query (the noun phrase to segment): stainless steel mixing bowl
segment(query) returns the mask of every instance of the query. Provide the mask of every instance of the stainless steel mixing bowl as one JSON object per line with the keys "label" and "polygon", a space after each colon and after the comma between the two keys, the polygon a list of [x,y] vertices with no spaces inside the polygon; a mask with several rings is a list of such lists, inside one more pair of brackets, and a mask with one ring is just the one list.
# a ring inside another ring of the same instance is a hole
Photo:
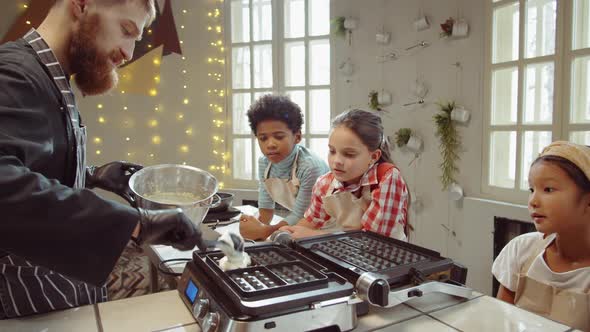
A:
{"label": "stainless steel mixing bowl", "polygon": [[[216,178],[209,173],[198,168],[183,165],[169,164],[163,164],[145,167],[132,175],[129,181],[129,185],[135,197],[135,202],[138,207],[146,209],[156,210],[174,208],[181,208],[184,212],[196,226],[200,225],[205,216],[210,208],[219,205],[220,199],[217,194],[218,188],[218,182]],[[171,204],[171,202],[160,202],[151,198],[162,194],[190,194],[196,198],[190,203]]]}

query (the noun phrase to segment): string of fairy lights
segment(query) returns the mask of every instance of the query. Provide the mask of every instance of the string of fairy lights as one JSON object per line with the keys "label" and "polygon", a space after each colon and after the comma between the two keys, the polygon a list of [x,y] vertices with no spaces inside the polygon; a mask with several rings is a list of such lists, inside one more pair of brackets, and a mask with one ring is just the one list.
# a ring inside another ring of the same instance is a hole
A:
{"label": "string of fairy lights", "polygon": [[[226,95],[224,86],[223,73],[225,69],[225,46],[223,40],[223,26],[224,18],[222,14],[222,9],[224,0],[217,0],[212,4],[213,8],[207,12],[209,39],[209,45],[213,55],[207,58],[207,62],[210,67],[207,74],[210,87],[208,90],[208,94],[210,102],[208,106],[213,113],[213,134],[212,138],[213,146],[213,154],[217,162],[209,166],[209,171],[215,174],[220,174],[222,177],[230,172],[226,164],[229,159],[229,155],[225,150],[225,115],[224,108]],[[220,182],[220,188],[223,188],[223,182]]]}
{"label": "string of fairy lights", "polygon": [[[194,124],[185,120],[185,112],[189,112],[191,105],[190,96],[189,73],[187,69],[187,57],[183,54],[180,73],[174,80],[182,85],[180,106],[175,114],[168,114],[159,97],[161,79],[160,74],[155,74],[148,90],[143,92],[153,98],[152,111],[146,116],[134,116],[130,110],[134,107],[129,102],[129,97],[136,91],[126,91],[124,85],[120,84],[117,95],[121,98],[120,111],[123,112],[120,125],[123,133],[117,140],[122,139],[128,160],[140,162],[146,161],[159,162],[157,153],[161,148],[170,149],[170,143],[164,140],[161,130],[160,117],[165,114],[174,117],[184,130],[182,142],[176,144],[176,148],[180,162],[185,164],[191,150],[189,142],[194,138],[195,131]],[[225,101],[226,95],[224,78],[226,50],[224,43],[224,18],[222,14],[224,0],[210,0],[209,9],[205,10],[210,49],[204,59],[208,67],[207,73],[208,87],[208,107],[212,114],[212,148],[213,162],[209,166],[209,171],[213,173],[219,178],[229,173],[229,166],[226,166],[230,156],[225,150]],[[97,103],[96,122],[102,126],[113,126],[117,120],[107,118],[107,109],[112,112],[112,107],[107,107],[102,103]],[[183,8],[175,18],[180,38],[179,43],[183,45],[182,35],[185,29],[185,22],[190,22],[192,15],[191,11]],[[105,148],[105,143],[111,144],[113,137],[106,139],[98,135],[92,137],[90,141],[93,145],[93,153],[97,156],[102,155]],[[148,60],[155,68],[154,72],[159,73],[162,60],[160,52],[148,52],[145,56],[152,57]],[[143,144],[135,141],[133,133],[138,130],[148,130],[150,144]],[[31,1],[22,1],[17,4],[20,11],[28,10]],[[124,71],[119,80],[132,80],[131,73]],[[148,29],[144,32],[149,35],[153,33],[152,29]],[[155,45],[147,45],[148,49],[152,49]],[[26,25],[31,25],[30,21],[26,19]],[[218,185],[223,189],[223,181]],[[103,134],[110,131],[102,130]]]}

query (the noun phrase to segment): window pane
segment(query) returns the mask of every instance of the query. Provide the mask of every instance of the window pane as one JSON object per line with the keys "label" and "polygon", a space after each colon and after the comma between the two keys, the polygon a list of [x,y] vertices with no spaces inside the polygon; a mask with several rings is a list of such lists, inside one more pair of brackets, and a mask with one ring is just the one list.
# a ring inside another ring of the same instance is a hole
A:
{"label": "window pane", "polygon": [[249,47],[236,47],[232,49],[232,87],[235,89],[243,89],[250,88],[250,51]]}
{"label": "window pane", "polygon": [[250,130],[246,113],[251,103],[250,93],[234,93],[232,97],[232,126],[234,134],[250,134],[252,130]]}
{"label": "window pane", "polygon": [[497,70],[492,73],[492,108],[491,125],[512,124],[516,123],[517,117],[517,106],[518,88],[517,84],[518,80],[518,69],[514,67]]}
{"label": "window pane", "polygon": [[492,58],[494,63],[510,61],[518,59],[519,39],[519,3],[514,3],[501,7],[495,8],[493,16],[493,39],[492,50],[493,54]]}
{"label": "window pane", "polygon": [[304,123],[301,129],[301,130],[304,135],[305,131],[305,124],[307,119],[305,118],[306,110],[306,98],[305,91],[303,90],[291,90],[286,93],[293,102],[297,104],[300,108],[304,117]]}
{"label": "window pane", "polygon": [[255,153],[254,172],[254,176],[256,180],[259,180],[258,172],[259,172],[258,162],[259,158],[263,156],[263,154],[260,149],[260,147],[258,143],[255,143],[256,147],[255,148]]}
{"label": "window pane", "polygon": [[272,94],[272,91],[268,90],[270,91],[259,91],[254,93],[254,101],[258,100],[261,97],[268,94]]}
{"label": "window pane", "polygon": [[327,161],[329,151],[328,144],[328,138],[311,138],[310,141],[310,150],[319,157],[327,163],[328,159]]}
{"label": "window pane", "polygon": [[235,179],[250,180],[253,178],[252,165],[252,140],[248,138],[233,139],[233,162],[232,166],[233,170],[233,176]]}
{"label": "window pane", "polygon": [[231,29],[232,41],[233,43],[246,42],[250,42],[250,29],[249,0],[240,0],[236,1],[231,1]]}
{"label": "window pane", "polygon": [[330,47],[329,40],[325,39],[326,40],[318,40],[310,41],[309,45],[310,49],[310,64],[309,69],[310,85],[330,85]]}
{"label": "window pane", "polygon": [[574,9],[572,41],[573,49],[577,49],[586,48],[590,47],[590,0],[574,0]]}
{"label": "window pane", "polygon": [[304,26],[305,28],[305,0],[285,0],[284,7],[285,14],[284,15],[284,24],[285,38],[293,38],[304,37],[305,33]]}
{"label": "window pane", "polygon": [[551,132],[543,131],[545,132],[537,131],[526,131],[523,136],[522,149],[521,178],[521,186],[520,186],[522,190],[528,190],[529,187],[528,182],[528,175],[530,167],[532,163],[538,156],[542,149],[551,143]]}
{"label": "window pane", "polygon": [[301,86],[305,85],[305,47],[303,42],[295,42],[291,43],[285,43],[285,86]]}
{"label": "window pane", "polygon": [[502,132],[499,131],[491,133],[490,150],[490,155],[489,184],[493,186],[508,188],[514,188],[515,182],[516,152],[516,132],[512,131],[511,132],[505,131]]}
{"label": "window pane", "polygon": [[310,105],[309,114],[307,118],[310,133],[315,134],[328,134],[330,127],[330,89],[324,89],[320,90],[310,90]]}
{"label": "window pane", "polygon": [[272,40],[272,9],[271,0],[252,0],[253,22],[253,41],[268,40]]}
{"label": "window pane", "polygon": [[527,65],[526,70],[525,82],[524,115],[523,122],[530,124],[550,124],[552,121],[554,84],[554,64],[552,63],[543,63]]}
{"label": "window pane", "polygon": [[526,7],[526,39],[525,43],[527,58],[538,57],[555,53],[556,18],[556,0],[528,0]]}
{"label": "window pane", "polygon": [[308,1],[309,9],[309,14],[308,18],[309,26],[309,34],[312,36],[324,35],[328,35],[330,31],[330,21],[329,14],[330,0],[315,0],[311,1]]}
{"label": "window pane", "polygon": [[590,123],[590,56],[576,58],[573,62],[572,66],[571,97],[571,114],[570,118],[572,123]]}
{"label": "window pane", "polygon": [[590,131],[577,131],[579,132],[574,132],[570,133],[570,141],[579,144],[586,145],[590,145]]}
{"label": "window pane", "polygon": [[272,45],[268,44],[269,45],[258,45],[254,46],[254,74],[254,88],[272,88],[273,84],[272,51]]}

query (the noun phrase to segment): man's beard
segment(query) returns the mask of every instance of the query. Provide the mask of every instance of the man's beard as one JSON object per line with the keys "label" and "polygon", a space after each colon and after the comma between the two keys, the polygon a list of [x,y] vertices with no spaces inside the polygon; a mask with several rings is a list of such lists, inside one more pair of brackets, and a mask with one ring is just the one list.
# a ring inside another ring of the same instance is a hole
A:
{"label": "man's beard", "polygon": [[70,68],[77,86],[84,95],[97,95],[106,93],[115,87],[118,82],[118,75],[115,69],[112,67],[111,56],[100,51],[97,46],[97,34],[101,27],[101,20],[97,13],[82,19],[78,30],[74,32],[69,51]]}

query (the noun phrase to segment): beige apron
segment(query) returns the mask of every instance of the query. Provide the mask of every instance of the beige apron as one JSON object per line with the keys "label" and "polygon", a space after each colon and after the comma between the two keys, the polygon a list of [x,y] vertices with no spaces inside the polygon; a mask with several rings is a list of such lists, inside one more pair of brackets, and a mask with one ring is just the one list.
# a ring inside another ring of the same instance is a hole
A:
{"label": "beige apron", "polygon": [[586,331],[590,331],[590,289],[583,292],[567,290],[562,289],[549,285],[528,277],[526,274],[535,258],[544,251],[546,247],[552,239],[551,236],[538,241],[532,255],[523,266],[519,273],[518,278],[517,290],[515,296],[515,305],[519,307],[562,323],[569,326]]}
{"label": "beige apron", "polygon": [[333,194],[334,189],[333,180],[328,189],[328,195],[324,197],[322,202],[325,212],[331,217],[321,229],[331,232],[335,232],[345,230],[358,230],[362,228],[361,220],[364,213],[370,204],[372,197],[371,198],[370,186],[366,186],[362,187],[360,197],[357,197],[350,192],[341,192]]}
{"label": "beige apron", "polygon": [[300,184],[299,180],[296,175],[299,151],[298,149],[294,160],[290,179],[273,178],[269,178],[270,169],[272,164],[270,162],[265,171],[264,180],[264,186],[274,202],[278,203],[289,210],[293,211],[297,194]]}

